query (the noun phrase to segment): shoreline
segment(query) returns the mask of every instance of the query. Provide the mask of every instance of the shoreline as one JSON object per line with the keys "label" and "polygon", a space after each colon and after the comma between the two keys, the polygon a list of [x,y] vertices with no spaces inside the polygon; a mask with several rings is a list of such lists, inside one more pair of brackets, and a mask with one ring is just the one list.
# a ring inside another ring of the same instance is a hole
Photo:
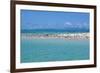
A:
{"label": "shoreline", "polygon": [[89,33],[71,33],[57,34],[38,34],[26,33],[22,33],[21,35],[22,39],[28,39],[39,38],[43,39],[50,38],[54,39],[53,38],[63,39],[72,40],[89,40],[90,36],[89,38]]}

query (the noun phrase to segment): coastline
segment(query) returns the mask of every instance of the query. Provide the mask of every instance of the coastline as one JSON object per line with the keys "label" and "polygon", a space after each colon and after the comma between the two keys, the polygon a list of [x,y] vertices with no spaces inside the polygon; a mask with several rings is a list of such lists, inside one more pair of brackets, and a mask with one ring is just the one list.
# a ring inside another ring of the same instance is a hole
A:
{"label": "coastline", "polygon": [[43,39],[52,38],[53,39],[54,38],[61,39],[74,40],[89,40],[90,36],[89,38],[89,33],[71,33],[57,34],[38,34],[26,33],[22,33],[21,36],[22,39],[28,39],[39,38]]}

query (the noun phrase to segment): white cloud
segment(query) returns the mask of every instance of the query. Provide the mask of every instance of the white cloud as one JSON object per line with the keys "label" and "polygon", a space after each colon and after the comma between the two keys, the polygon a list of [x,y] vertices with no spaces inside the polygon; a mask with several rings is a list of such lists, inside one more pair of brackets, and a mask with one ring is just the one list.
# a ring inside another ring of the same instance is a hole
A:
{"label": "white cloud", "polygon": [[72,25],[72,23],[70,22],[65,22],[66,25]]}

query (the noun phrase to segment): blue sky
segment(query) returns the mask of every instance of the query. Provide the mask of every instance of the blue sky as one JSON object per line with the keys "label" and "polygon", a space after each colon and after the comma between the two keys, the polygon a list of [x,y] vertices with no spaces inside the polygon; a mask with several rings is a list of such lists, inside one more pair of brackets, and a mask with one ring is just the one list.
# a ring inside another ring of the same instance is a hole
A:
{"label": "blue sky", "polygon": [[89,29],[89,13],[84,13],[80,12],[82,13],[76,12],[63,12],[49,11],[42,11],[28,10],[21,10],[21,29],[28,29],[26,30],[35,29]]}

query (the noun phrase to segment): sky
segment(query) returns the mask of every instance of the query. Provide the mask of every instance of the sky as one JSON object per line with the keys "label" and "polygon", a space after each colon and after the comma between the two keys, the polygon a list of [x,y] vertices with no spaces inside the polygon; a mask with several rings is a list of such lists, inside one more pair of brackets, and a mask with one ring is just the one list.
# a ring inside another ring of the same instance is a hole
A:
{"label": "sky", "polygon": [[60,12],[56,11],[43,11],[29,10],[21,10],[21,29],[24,30],[28,30],[33,29],[31,30],[38,29],[82,29],[86,30],[84,29],[89,29],[89,13],[77,12],[62,12],[58,11]]}

